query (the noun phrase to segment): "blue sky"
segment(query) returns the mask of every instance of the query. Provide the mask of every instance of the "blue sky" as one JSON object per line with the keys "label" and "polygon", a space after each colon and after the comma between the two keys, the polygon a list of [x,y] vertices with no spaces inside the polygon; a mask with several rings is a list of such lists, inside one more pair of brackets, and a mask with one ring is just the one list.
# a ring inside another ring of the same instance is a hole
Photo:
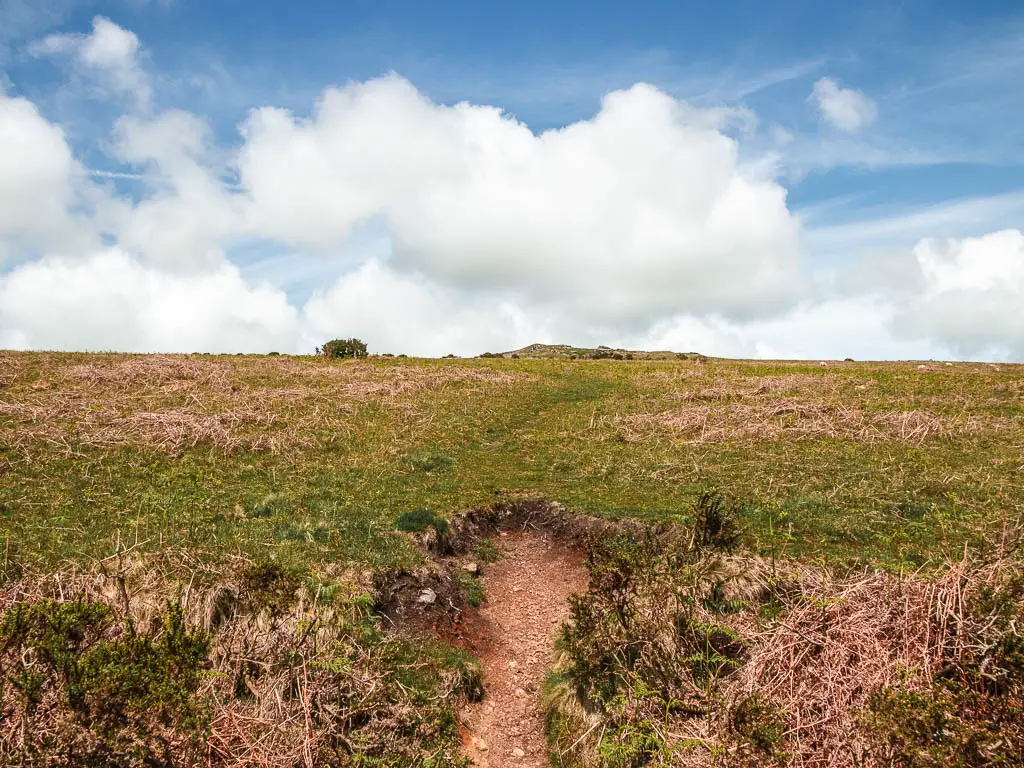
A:
{"label": "blue sky", "polygon": [[[606,94],[645,83],[706,116],[720,115],[715,131],[736,142],[738,173],[770,180],[785,192],[788,212],[801,223],[802,272],[830,286],[878,252],[909,251],[924,240],[953,238],[954,244],[1022,226],[1024,203],[1024,8],[1014,2],[789,2],[639,3],[301,2],[130,0],[99,2],[0,0],[0,67],[8,98],[30,101],[47,122],[60,127],[76,160],[93,173],[138,175],[108,182],[107,194],[133,205],[157,194],[157,168],[111,150],[115,121],[128,114],[150,122],[175,109],[198,117],[210,132],[203,166],[223,183],[225,196],[238,191],[236,154],[246,142],[239,129],[259,107],[288,109],[296,125],[315,118],[324,89],[398,74],[434,105],[494,105],[528,126],[534,134],[594,119]],[[408,276],[444,291],[454,287],[396,251],[406,238],[381,212],[363,218],[349,235],[328,248],[311,249],[293,239],[233,230],[216,245],[248,281],[266,280],[283,290],[298,313],[317,290],[371,259],[403,264]],[[97,16],[138,38],[137,66],[153,96],[145,107],[90,80],[97,72],[69,65],[67,53],[40,55],[39,42],[49,35],[89,35]],[[674,317],[688,317],[742,340],[735,349],[814,355],[832,350],[824,338],[802,347],[798,343],[753,339],[725,309],[693,309],[682,299],[677,311],[647,318],[647,330],[623,329],[625,340],[653,339],[654,328]],[[863,352],[1016,357],[1024,347],[1015,327],[974,347],[956,335],[921,335],[917,347],[881,342]],[[9,271],[47,253],[39,244],[9,248],[0,269]],[[807,312],[848,295],[823,297],[793,302],[790,312]],[[820,94],[834,95],[836,108],[854,113],[828,112]],[[1017,255],[1001,253],[993,258],[1015,270]],[[121,235],[104,230],[103,244],[120,244]],[[523,305],[513,285],[501,296]],[[603,317],[603,333],[615,333],[613,319]],[[885,284],[871,295],[893,291]]]}
{"label": "blue sky", "polygon": [[[698,104],[744,105],[756,111],[760,121],[806,136],[813,157],[787,185],[796,206],[811,205],[824,199],[851,196],[846,213],[875,204],[911,205],[956,197],[999,194],[1019,188],[1024,174],[1024,100],[1018,87],[1024,72],[1024,10],[1015,2],[872,2],[853,4],[808,2],[486,3],[464,2],[196,2],[188,0],[121,0],[114,2],[54,3],[48,13],[25,10],[24,32],[13,35],[7,69],[11,92],[33,97],[55,118],[87,123],[95,106],[60,101],[61,72],[50,63],[18,55],[17,46],[56,28],[86,31],[97,13],[133,30],[145,42],[152,67],[174,82],[160,97],[164,106],[196,109],[212,119],[227,141],[252,105],[269,103],[307,113],[323,87],[397,71],[434,99],[449,104],[463,100],[499,105],[539,131],[591,116],[607,91],[644,81]],[[867,93],[884,108],[872,133],[832,156],[807,97],[810,84],[825,74]]]}

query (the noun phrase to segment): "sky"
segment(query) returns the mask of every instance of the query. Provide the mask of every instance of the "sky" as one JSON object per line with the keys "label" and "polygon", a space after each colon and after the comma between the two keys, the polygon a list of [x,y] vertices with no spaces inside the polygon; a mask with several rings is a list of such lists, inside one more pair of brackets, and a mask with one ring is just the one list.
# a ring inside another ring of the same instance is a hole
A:
{"label": "sky", "polygon": [[359,336],[373,352],[433,356],[510,350],[534,342],[689,351],[743,358],[1024,360],[1024,7],[1016,2],[604,2],[273,2],[257,0],[0,0],[0,348],[158,352],[309,352],[329,338]]}

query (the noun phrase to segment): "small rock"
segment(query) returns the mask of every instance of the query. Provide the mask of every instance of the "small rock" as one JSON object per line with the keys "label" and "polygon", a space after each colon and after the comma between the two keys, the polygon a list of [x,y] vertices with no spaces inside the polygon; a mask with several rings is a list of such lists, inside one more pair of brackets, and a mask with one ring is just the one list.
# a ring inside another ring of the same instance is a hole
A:
{"label": "small rock", "polygon": [[508,667],[513,670],[515,670],[518,666],[518,664],[516,660],[512,660],[508,662]]}
{"label": "small rock", "polygon": [[525,698],[527,694],[523,688],[515,688],[514,695],[519,698]]}
{"label": "small rock", "polygon": [[479,567],[477,563],[473,562],[470,562],[463,565],[463,570],[468,573],[472,575],[476,575],[479,571]]}
{"label": "small rock", "polygon": [[422,604],[431,605],[435,603],[437,598],[436,592],[429,588],[422,590],[417,599],[417,602]]}
{"label": "small rock", "polygon": [[474,738],[474,745],[477,750],[483,752],[487,751],[489,747],[486,742],[482,739]]}
{"label": "small rock", "polygon": [[518,759],[525,757],[525,751],[517,747],[512,750],[513,757]]}

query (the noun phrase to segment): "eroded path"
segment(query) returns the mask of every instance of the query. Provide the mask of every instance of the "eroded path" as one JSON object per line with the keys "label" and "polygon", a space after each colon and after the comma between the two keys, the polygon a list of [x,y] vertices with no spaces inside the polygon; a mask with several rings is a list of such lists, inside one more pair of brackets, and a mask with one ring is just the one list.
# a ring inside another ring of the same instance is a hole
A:
{"label": "eroded path", "polygon": [[581,554],[539,533],[510,532],[494,539],[503,557],[487,568],[483,577],[487,599],[481,610],[481,624],[475,650],[482,662],[485,693],[483,700],[467,708],[463,717],[468,729],[466,748],[475,765],[487,768],[549,766],[540,701],[541,688],[546,671],[552,663],[552,641],[559,626],[569,615],[568,595],[586,590],[588,578]]}

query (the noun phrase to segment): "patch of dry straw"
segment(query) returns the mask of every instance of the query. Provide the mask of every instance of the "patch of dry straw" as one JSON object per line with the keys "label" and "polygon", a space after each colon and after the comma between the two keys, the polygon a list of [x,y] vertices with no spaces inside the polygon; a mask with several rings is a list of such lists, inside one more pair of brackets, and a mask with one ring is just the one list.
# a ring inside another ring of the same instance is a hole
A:
{"label": "patch of dry straw", "polygon": [[633,442],[666,432],[690,444],[732,441],[765,441],[833,438],[867,443],[896,440],[904,442],[919,443],[934,437],[948,437],[975,434],[1002,427],[1002,420],[969,415],[942,416],[923,410],[893,411],[868,411],[858,407],[784,399],[768,403],[728,402],[719,405],[695,404],[684,409],[622,417],[617,421],[624,439]]}
{"label": "patch of dry straw", "polygon": [[317,432],[347,432],[349,415],[358,405],[372,401],[390,407],[415,408],[410,396],[423,390],[439,390],[452,385],[472,388],[488,385],[512,385],[524,379],[525,375],[465,367],[384,365],[362,362],[335,363],[278,358],[232,361],[199,359],[180,355],[154,355],[55,367],[32,387],[10,392],[0,402],[0,417],[6,417],[6,441],[21,448],[40,442],[72,451],[85,447],[147,445],[174,453],[203,444],[221,451],[247,450],[276,452],[315,445]]}

